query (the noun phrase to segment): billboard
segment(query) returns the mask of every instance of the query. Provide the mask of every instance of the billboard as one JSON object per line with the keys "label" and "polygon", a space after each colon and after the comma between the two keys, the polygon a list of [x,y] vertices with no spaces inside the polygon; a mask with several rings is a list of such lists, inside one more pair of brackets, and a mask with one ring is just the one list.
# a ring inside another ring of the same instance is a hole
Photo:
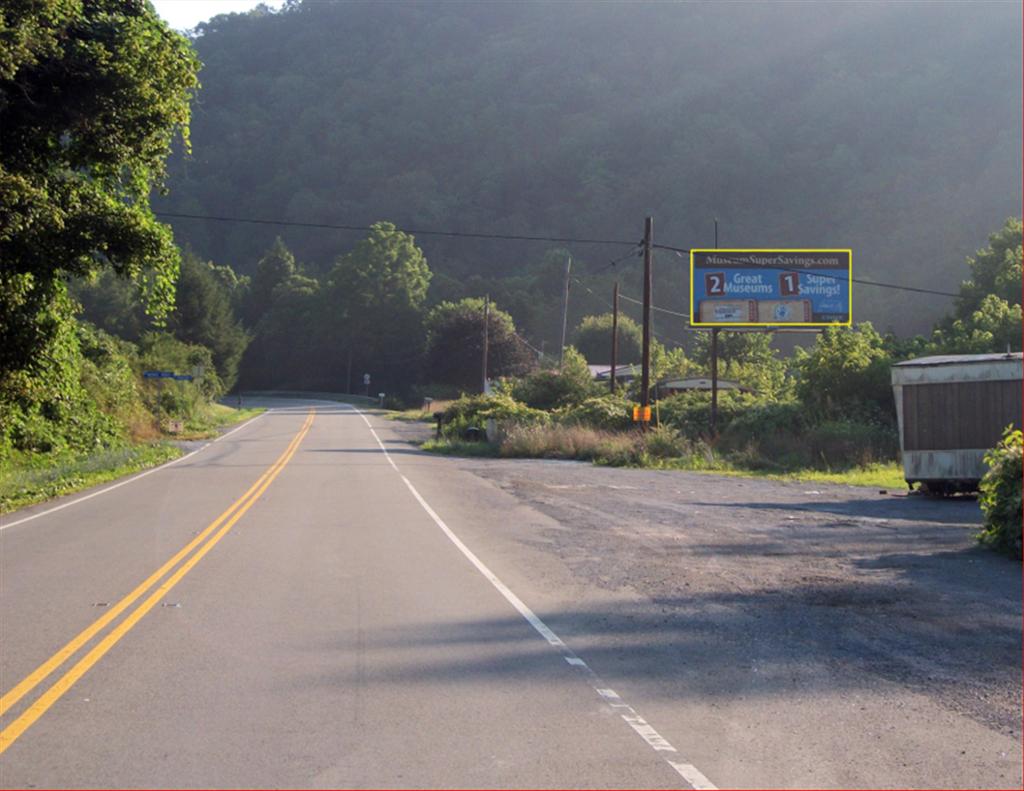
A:
{"label": "billboard", "polygon": [[713,327],[745,326],[802,327],[850,325],[852,320],[852,251],[848,249],[745,249],[693,249],[690,253],[690,309],[691,325]]}

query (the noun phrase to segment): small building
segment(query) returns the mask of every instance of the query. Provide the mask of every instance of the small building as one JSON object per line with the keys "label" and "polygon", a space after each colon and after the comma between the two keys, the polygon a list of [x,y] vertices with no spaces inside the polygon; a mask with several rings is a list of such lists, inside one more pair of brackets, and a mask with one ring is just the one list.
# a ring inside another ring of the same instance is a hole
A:
{"label": "small building", "polygon": [[[688,377],[688,378],[665,380],[656,383],[657,398],[665,398],[679,393],[691,391],[712,391],[712,382],[710,377]],[[743,387],[739,382],[719,378],[717,383],[718,391],[732,390],[747,393],[754,392],[749,388]]]}
{"label": "small building", "polygon": [[1008,425],[1022,426],[1022,387],[1024,379],[1021,353],[997,354],[932,356],[905,361],[892,366],[891,376],[899,427],[901,456],[907,485],[920,483],[935,492],[974,491],[986,470],[983,455],[998,443]]}
{"label": "small building", "polygon": [[[616,381],[622,383],[628,383],[641,376],[641,370],[639,365],[629,364],[618,364],[616,367]],[[592,378],[599,382],[609,382],[611,377],[611,366],[606,364],[604,365],[588,365]]]}

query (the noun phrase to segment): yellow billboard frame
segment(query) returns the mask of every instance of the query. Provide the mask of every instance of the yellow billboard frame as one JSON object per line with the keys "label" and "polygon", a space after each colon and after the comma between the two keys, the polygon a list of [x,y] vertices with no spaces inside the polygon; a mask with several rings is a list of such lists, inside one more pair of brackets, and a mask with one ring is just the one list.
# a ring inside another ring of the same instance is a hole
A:
{"label": "yellow billboard frame", "polygon": [[[852,326],[853,313],[852,308],[853,283],[852,278],[852,248],[697,248],[690,251],[690,325],[696,327],[829,327]],[[848,257],[848,319],[844,322],[701,322],[697,318],[694,289],[694,253],[846,253]]]}

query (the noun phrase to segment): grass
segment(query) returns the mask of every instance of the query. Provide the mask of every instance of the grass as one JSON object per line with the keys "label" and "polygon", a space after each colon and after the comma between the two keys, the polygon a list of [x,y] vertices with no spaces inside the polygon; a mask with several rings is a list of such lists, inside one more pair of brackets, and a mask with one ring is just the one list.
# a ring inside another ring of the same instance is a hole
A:
{"label": "grass", "polygon": [[186,440],[192,440],[212,438],[217,436],[223,428],[243,422],[264,412],[265,408],[245,408],[239,409],[222,404],[213,403],[206,406],[202,413],[185,422],[183,432],[174,436],[175,439]]}
{"label": "grass", "polygon": [[[179,447],[166,441],[146,441],[87,454],[68,452],[57,454],[17,452],[0,464],[0,514],[49,499],[72,493],[153,467],[179,457],[183,452]],[[186,422],[182,433],[172,436],[176,440],[193,440],[216,437],[222,428],[243,422],[265,411],[261,408],[237,409],[221,404],[210,404],[200,417]]]}
{"label": "grass", "polygon": [[460,440],[443,439],[439,440],[431,439],[426,441],[419,446],[423,450],[441,455],[472,457],[498,457],[500,448],[495,444],[487,442],[472,442]]}
{"label": "grass", "polygon": [[899,490],[907,488],[902,467],[896,463],[883,464],[877,463],[841,471],[825,471],[812,468],[796,468],[782,472],[744,467],[720,458],[710,463],[694,463],[692,458],[679,459],[658,459],[639,466],[656,469],[672,469],[732,476],[787,481],[812,482]]}
{"label": "grass", "polygon": [[434,422],[434,413],[445,410],[454,401],[450,400],[434,400],[429,410],[418,408],[410,409],[399,411],[393,411],[383,415],[386,419],[404,422]]}
{"label": "grass", "polygon": [[90,454],[66,454],[50,455],[16,453],[0,465],[0,513],[6,513],[15,509],[78,491],[153,467],[179,457],[184,452],[178,447],[166,442],[157,442],[103,450]]}
{"label": "grass", "polygon": [[702,442],[687,440],[671,429],[660,428],[643,435],[632,432],[612,432],[577,426],[523,426],[511,428],[497,443],[468,442],[445,438],[424,443],[423,450],[447,455],[574,459],[606,466],[686,471],[787,481],[802,481],[900,490],[905,487],[902,467],[896,463],[873,463],[842,470],[832,470],[795,466],[788,468],[775,465],[768,469],[762,464],[744,463],[745,454],[735,457],[723,456]]}

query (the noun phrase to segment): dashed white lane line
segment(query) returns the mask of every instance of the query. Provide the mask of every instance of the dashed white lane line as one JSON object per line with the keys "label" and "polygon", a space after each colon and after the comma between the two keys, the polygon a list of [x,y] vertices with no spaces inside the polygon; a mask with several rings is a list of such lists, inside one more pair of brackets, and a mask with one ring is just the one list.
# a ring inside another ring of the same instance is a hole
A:
{"label": "dashed white lane line", "polygon": [[[548,643],[559,650],[567,663],[580,669],[587,677],[588,682],[601,699],[617,713],[656,752],[669,752],[679,756],[676,748],[630,706],[624,702],[618,693],[606,685],[594,671],[574,652],[466,546],[431,507],[405,475],[401,472],[365,414],[355,406],[350,405],[366,424],[385,457],[420,505],[457,548]],[[694,789],[714,791],[717,787],[693,765],[684,761],[675,761],[665,758],[666,762]]]}
{"label": "dashed white lane line", "polygon": [[53,507],[11,522],[0,524],[0,531],[10,528],[58,511],[99,496],[185,461],[213,444],[250,425],[268,412],[264,412],[246,421],[237,427],[185,455],[135,475],[112,485]]}

